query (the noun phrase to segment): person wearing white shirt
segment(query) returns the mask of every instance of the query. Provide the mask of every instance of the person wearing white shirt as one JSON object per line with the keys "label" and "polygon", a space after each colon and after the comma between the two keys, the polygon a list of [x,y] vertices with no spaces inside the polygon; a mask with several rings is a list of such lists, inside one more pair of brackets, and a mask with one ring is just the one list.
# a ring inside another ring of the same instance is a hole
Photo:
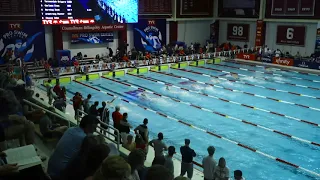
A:
{"label": "person wearing white shirt", "polygon": [[281,52],[278,48],[275,52],[275,56],[278,57],[280,57]]}
{"label": "person wearing white shirt", "polygon": [[215,169],[214,174],[214,180],[228,180],[229,178],[229,170],[226,165],[226,161],[222,156],[219,160],[218,165]]}
{"label": "person wearing white shirt", "polygon": [[207,150],[209,155],[207,157],[203,158],[203,159],[202,163],[203,167],[204,180],[214,180],[214,172],[217,165],[216,161],[213,158],[213,156],[215,152],[215,148],[213,146],[209,146]]}

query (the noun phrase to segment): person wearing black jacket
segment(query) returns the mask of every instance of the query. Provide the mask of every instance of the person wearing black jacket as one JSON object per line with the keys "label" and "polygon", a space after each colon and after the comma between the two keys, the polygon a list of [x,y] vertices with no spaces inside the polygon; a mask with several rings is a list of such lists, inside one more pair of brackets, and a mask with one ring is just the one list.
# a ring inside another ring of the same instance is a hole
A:
{"label": "person wearing black jacket", "polygon": [[132,127],[129,123],[127,119],[128,117],[128,113],[123,113],[123,118],[120,122],[119,127],[119,132],[121,136],[122,142],[124,144],[126,144],[127,139],[127,135],[128,136],[130,132],[130,128]]}
{"label": "person wearing black jacket", "polygon": [[180,176],[184,176],[187,173],[188,178],[191,179],[192,179],[193,173],[193,157],[197,156],[196,155],[195,151],[189,147],[190,143],[190,141],[189,139],[185,139],[185,145],[180,148],[181,155],[182,155],[181,172]]}

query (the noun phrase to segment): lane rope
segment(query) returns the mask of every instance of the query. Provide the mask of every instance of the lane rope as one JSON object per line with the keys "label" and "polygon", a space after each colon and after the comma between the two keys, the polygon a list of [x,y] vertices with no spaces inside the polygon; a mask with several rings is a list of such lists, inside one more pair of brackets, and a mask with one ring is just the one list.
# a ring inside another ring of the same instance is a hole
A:
{"label": "lane rope", "polygon": [[227,65],[217,64],[213,64],[219,66],[228,67],[233,69],[237,69],[246,71],[255,72],[263,74],[273,75],[276,76],[289,78],[301,80],[312,82],[320,83],[320,81],[316,80],[302,78],[293,76],[289,76],[281,74],[270,72],[255,70],[244,68],[236,67]]}
{"label": "lane rope", "polygon": [[243,124],[254,126],[277,134],[280,135],[299,141],[304,143],[313,145],[318,146],[320,147],[320,144],[315,142],[314,142],[304,139],[285,133],[281,132],[277,130],[271,129],[267,127],[257,124],[244,120],[228,115],[218,112],[205,108],[199,106],[188,102],[173,98],[155,92],[144,88],[133,85],[128,82],[125,83],[117,80],[101,76],[103,78],[126,86],[131,87],[135,89],[141,90],[148,93],[153,94],[159,97],[172,100],[178,103],[184,104],[203,111],[209,112],[214,114],[219,115],[225,118],[234,120],[240,122],[245,123]]}
{"label": "lane rope", "polygon": [[[127,103],[141,108],[148,111],[153,112],[153,113],[161,116],[184,125],[198,130],[206,133],[214,137],[218,138],[236,145],[243,148],[259,154],[263,156],[281,163],[295,168],[300,169],[306,172],[315,176],[320,177],[320,174],[305,168],[297,165],[290,162],[273,156],[258,150],[245,145],[240,143],[224,137],[214,133],[192,125],[192,124],[187,123],[177,119],[173,117],[171,117],[163,113],[159,112],[153,110],[135,103],[129,101],[121,98],[119,99]],[[78,81],[73,80],[73,81],[95,90],[97,90],[97,88],[95,88],[86,84],[82,83]],[[115,95],[102,91],[99,88],[98,90],[99,92],[115,97]]]}
{"label": "lane rope", "polygon": [[[233,89],[220,86],[212,84],[199,81],[192,80],[199,83],[208,85],[213,87],[217,87],[218,88],[227,90],[233,92],[237,92],[252,96],[254,96],[260,98],[267,99],[282,103],[287,104],[289,104],[305,108],[315,110],[320,112],[320,109],[318,108],[313,107],[300,104],[286,101],[273,98],[260,95],[247,92],[239,90],[235,90]],[[172,68],[173,69],[185,72],[196,74],[208,77],[212,77],[212,75],[210,75],[194,71],[184,69]]]}
{"label": "lane rope", "polygon": [[[297,121],[308,124],[314,126],[320,127],[320,124],[315,123],[310,121],[304,120],[294,117],[293,117],[276,112],[271,111],[261,108],[256,107],[241,103],[229,100],[215,96],[203,93],[197,92],[199,91],[195,91],[185,88],[183,88],[167,82],[153,78],[143,76],[139,76],[131,74],[126,74],[129,75],[134,76],[140,78],[154,82],[164,85],[166,85],[174,87],[178,89],[198,94],[203,96],[212,98],[225,102],[227,102],[245,107],[251,109],[257,110],[279,116],[288,118],[288,119]],[[171,75],[161,72],[154,71],[154,73],[157,73],[170,76]]]}
{"label": "lane rope", "polygon": [[[284,90],[277,89],[263,86],[249,83],[240,81],[234,80],[229,79],[220,77],[219,76],[209,75],[214,78],[228,81],[232,82],[236,82],[242,84],[250,86],[252,86],[265,89],[274,91],[278,92],[289,93],[289,94],[299,96],[306,97],[314,99],[320,100],[320,97],[313,96],[309,95],[303,94],[298,93]],[[197,66],[193,68],[198,68],[203,69],[217,71],[216,69],[214,70],[210,68]],[[228,71],[222,71],[222,70],[219,72],[226,72]],[[230,74],[232,72],[227,72]]]}

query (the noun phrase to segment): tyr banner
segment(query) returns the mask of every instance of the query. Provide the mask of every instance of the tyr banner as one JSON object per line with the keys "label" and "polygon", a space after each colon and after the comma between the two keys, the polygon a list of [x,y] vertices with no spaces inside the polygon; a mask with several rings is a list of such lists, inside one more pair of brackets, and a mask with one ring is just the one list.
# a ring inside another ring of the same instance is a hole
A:
{"label": "tyr banner", "polygon": [[15,23],[1,22],[0,25],[0,64],[6,63],[10,60],[14,60],[19,58],[27,62],[33,61],[35,58],[39,59],[46,58],[46,54],[45,37],[44,28],[40,21],[28,21],[26,22],[13,22]]}
{"label": "tyr banner", "polygon": [[138,51],[142,51],[155,52],[160,51],[161,47],[166,44],[166,20],[164,19],[149,20],[145,19],[139,19],[138,23],[134,25],[134,45]]}

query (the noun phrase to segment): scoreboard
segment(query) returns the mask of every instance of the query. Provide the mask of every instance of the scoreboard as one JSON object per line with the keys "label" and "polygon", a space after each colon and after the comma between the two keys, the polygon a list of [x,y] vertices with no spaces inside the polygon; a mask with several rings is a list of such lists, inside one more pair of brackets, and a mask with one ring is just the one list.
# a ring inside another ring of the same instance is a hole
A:
{"label": "scoreboard", "polygon": [[271,15],[274,16],[314,16],[315,4],[315,0],[271,0],[273,1],[272,4]]}
{"label": "scoreboard", "polygon": [[139,0],[139,15],[172,15],[172,4],[171,0]]}
{"label": "scoreboard", "polygon": [[177,18],[181,18],[206,17],[212,17],[213,15],[213,1],[211,0],[177,0],[176,3],[177,3],[176,10],[176,14]]}

